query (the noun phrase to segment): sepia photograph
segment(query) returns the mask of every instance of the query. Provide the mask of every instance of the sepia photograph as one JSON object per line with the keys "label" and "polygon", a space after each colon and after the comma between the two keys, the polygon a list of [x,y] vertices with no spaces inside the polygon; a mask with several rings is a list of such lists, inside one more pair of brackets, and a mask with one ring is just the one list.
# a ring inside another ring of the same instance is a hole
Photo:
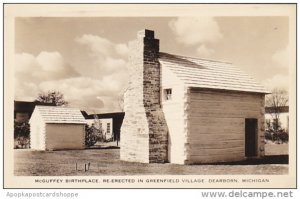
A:
{"label": "sepia photograph", "polygon": [[[294,188],[296,184],[296,101],[296,42],[296,4],[244,4],[148,5],[54,5],[14,5],[4,6],[4,35],[6,45],[4,50],[5,100],[5,124],[4,141],[4,167],[5,173],[4,186],[22,188],[57,188],[62,186],[66,188],[143,187],[197,188],[201,187],[280,188]],[[28,184],[15,181],[23,178]]]}

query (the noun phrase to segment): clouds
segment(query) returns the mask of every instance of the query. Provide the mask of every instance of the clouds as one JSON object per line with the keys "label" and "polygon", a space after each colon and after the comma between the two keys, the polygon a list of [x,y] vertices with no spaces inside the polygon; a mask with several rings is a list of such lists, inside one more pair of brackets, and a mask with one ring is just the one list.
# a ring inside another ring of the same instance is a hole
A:
{"label": "clouds", "polygon": [[289,65],[289,48],[287,45],[285,48],[278,50],[273,54],[271,58],[273,62],[274,63],[275,63],[277,67],[284,68],[288,69]]}
{"label": "clouds", "polygon": [[60,91],[65,94],[65,99],[71,104],[69,105],[75,106],[84,110],[91,112],[101,112],[105,110],[108,111],[118,111],[118,107],[111,103],[111,101],[117,101],[117,95],[119,92],[119,88],[123,86],[117,81],[113,82],[110,78],[106,78],[102,80],[95,79],[88,77],[75,77],[61,80],[49,81],[41,82],[39,86],[40,90],[47,90],[50,88],[59,88]]}
{"label": "clouds", "polygon": [[[59,52],[51,52],[41,51],[37,56],[27,53],[15,54],[15,79],[14,83],[15,93],[15,98],[17,99],[30,101],[35,99],[38,93],[41,89],[39,88],[39,84],[44,81],[54,80],[58,80],[73,77],[79,76],[79,73],[74,70],[71,66],[67,64]],[[56,89],[56,87],[51,89]]]}
{"label": "clouds", "polygon": [[189,17],[181,17],[174,20],[172,20],[169,24],[169,25],[176,35],[178,41],[183,43],[187,45],[195,45],[208,42],[208,43],[212,43],[216,42],[222,38],[222,35],[219,28],[218,24],[213,17],[198,17],[200,18],[193,17],[195,18]]}
{"label": "clouds", "polygon": [[126,58],[127,56],[128,50],[127,45],[123,44],[115,44],[107,39],[99,36],[89,34],[85,34],[80,37],[76,38],[76,40],[75,41],[81,44],[86,45],[90,48],[91,55],[96,57],[100,56],[102,57],[113,56],[117,57],[121,55],[122,56]]}
{"label": "clouds", "polygon": [[25,100],[29,101],[34,100],[40,91],[58,90],[64,94],[65,98],[71,106],[75,106],[90,112],[119,111],[119,106],[118,102],[120,93],[126,86],[128,81],[127,70],[127,60],[128,48],[126,44],[116,44],[105,38],[94,35],[82,35],[81,37],[77,37],[74,41],[79,47],[84,49],[79,56],[83,57],[87,57],[88,62],[75,67],[68,64],[59,52],[53,52],[41,51],[37,56],[27,53],[15,54],[15,96],[16,100]]}
{"label": "clouds", "polygon": [[95,35],[85,34],[75,40],[79,45],[87,47],[87,51],[86,55],[91,58],[88,68],[81,68],[77,69],[80,71],[84,70],[83,74],[97,80],[98,81],[93,83],[98,86],[94,89],[97,94],[97,99],[101,99],[104,105],[101,110],[115,110],[115,111],[119,109],[118,100],[120,94],[123,89],[127,86],[128,80],[128,72],[127,68],[128,62],[127,58],[129,52],[127,44],[121,43],[115,43],[105,38]]}
{"label": "clouds", "polygon": [[287,90],[288,92],[289,88],[289,76],[287,75],[278,74],[270,78],[263,81],[262,83],[265,87],[271,91],[272,90],[276,88],[281,89]]}
{"label": "clouds", "polygon": [[215,52],[213,49],[211,49],[207,48],[204,44],[202,46],[201,44],[198,48],[197,46],[196,52],[200,55],[205,56],[203,57],[208,57]]}
{"label": "clouds", "polygon": [[280,69],[285,73],[278,73],[269,78],[262,81],[263,85],[270,90],[272,90],[276,88],[280,89],[289,90],[289,77],[288,73],[289,67],[289,46],[287,45],[286,47],[278,50],[274,52],[270,58],[270,65],[267,69],[271,72]]}
{"label": "clouds", "polygon": [[217,42],[223,38],[220,28],[216,20],[212,17],[180,17],[176,19],[171,21],[170,21],[169,25],[175,35],[178,42],[191,47],[196,47],[197,51],[200,56],[209,56],[214,53],[214,50],[208,48],[208,45]]}
{"label": "clouds", "polygon": [[[85,34],[80,37],[76,38],[76,42],[80,45],[81,49],[84,45],[86,48],[86,55],[90,57],[89,67],[87,71],[86,65],[84,68],[79,68],[77,69],[87,75],[99,78],[101,78],[105,76],[114,74],[118,77],[118,73],[122,73],[126,75],[127,71],[126,65],[127,67],[128,48],[126,44],[116,44],[112,42],[107,39],[96,35]],[[90,73],[87,72],[90,71]]]}
{"label": "clouds", "polygon": [[27,53],[15,54],[15,75],[20,79],[35,81],[59,79],[70,77],[79,76],[78,72],[74,70],[71,66],[66,63],[62,57],[59,52],[50,52],[42,51],[36,56]]}
{"label": "clouds", "polygon": [[63,59],[59,52],[41,52],[36,59],[37,63],[41,66],[44,71],[49,72],[63,71],[65,68],[65,64]]}
{"label": "clouds", "polygon": [[[281,20],[277,17],[200,17],[157,18],[155,17],[141,19],[137,18],[93,18],[88,24],[85,18],[63,19],[48,19],[41,24],[40,19],[36,19],[35,27],[25,22],[21,27],[20,22],[16,24],[16,52],[20,52],[15,56],[15,77],[16,99],[23,100],[33,100],[39,91],[51,89],[61,90],[72,106],[85,107],[92,109],[98,108],[100,112],[117,110],[117,97],[126,85],[128,81],[127,63],[128,49],[127,42],[135,37],[136,31],[142,28],[150,28],[156,31],[156,35],[160,41],[162,51],[171,53],[216,60],[227,60],[241,66],[243,70],[251,72],[260,81],[264,80],[265,85],[278,86],[286,84],[288,77],[287,65],[288,61],[287,56],[294,52],[285,47],[288,41],[288,19]],[[124,26],[124,23],[128,24],[122,29],[127,31],[116,31],[115,27]],[[55,37],[45,37],[45,35],[55,35]],[[253,37],[252,32],[257,33]],[[274,30],[275,24],[278,29]]]}

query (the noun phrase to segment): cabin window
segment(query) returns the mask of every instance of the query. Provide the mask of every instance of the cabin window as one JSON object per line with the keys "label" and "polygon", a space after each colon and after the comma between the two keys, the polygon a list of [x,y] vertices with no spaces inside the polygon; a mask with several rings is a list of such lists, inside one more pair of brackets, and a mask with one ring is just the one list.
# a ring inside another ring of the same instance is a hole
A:
{"label": "cabin window", "polygon": [[168,88],[170,89],[164,89],[164,100],[167,101],[172,99],[172,89]]}
{"label": "cabin window", "polygon": [[110,133],[110,127],[111,129],[110,123],[107,123],[107,133]]}

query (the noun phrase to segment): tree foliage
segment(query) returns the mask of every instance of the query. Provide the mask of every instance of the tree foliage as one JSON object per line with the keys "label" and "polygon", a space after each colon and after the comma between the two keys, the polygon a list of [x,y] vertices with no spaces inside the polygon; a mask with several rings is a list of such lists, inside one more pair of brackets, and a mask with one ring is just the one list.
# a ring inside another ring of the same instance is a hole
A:
{"label": "tree foliage", "polygon": [[97,136],[96,129],[87,125],[85,127],[85,145],[88,147],[95,145],[97,141]]}
{"label": "tree foliage", "polygon": [[28,122],[19,122],[15,120],[14,123],[14,135],[15,143],[16,143],[14,147],[17,148],[24,148],[29,147],[30,137],[29,139],[30,131],[30,126]]}
{"label": "tree foliage", "polygon": [[64,99],[64,95],[61,92],[57,91],[49,91],[47,92],[43,92],[39,93],[37,98],[36,101],[39,102],[45,103],[57,106],[61,106],[66,105],[69,103]]}
{"label": "tree foliage", "polygon": [[90,147],[94,145],[99,141],[101,141],[102,136],[103,138],[102,131],[103,130],[96,128],[93,124],[92,126],[86,125],[85,128],[85,145],[88,147]]}
{"label": "tree foliage", "polygon": [[25,137],[29,137],[30,131],[30,127],[28,122],[19,122],[15,120],[14,123],[14,138],[20,137],[21,136]]}
{"label": "tree foliage", "polygon": [[270,113],[275,123],[275,129],[273,130],[278,130],[279,126],[279,118],[281,111],[280,111],[282,107],[287,106],[288,102],[288,93],[286,90],[280,89],[274,89],[270,95],[266,96],[266,106],[271,108],[272,110]]}
{"label": "tree foliage", "polygon": [[269,130],[266,130],[265,135],[265,139],[273,142],[282,143],[287,143],[289,139],[289,135],[286,131],[282,130],[275,131],[271,129],[267,129]]}

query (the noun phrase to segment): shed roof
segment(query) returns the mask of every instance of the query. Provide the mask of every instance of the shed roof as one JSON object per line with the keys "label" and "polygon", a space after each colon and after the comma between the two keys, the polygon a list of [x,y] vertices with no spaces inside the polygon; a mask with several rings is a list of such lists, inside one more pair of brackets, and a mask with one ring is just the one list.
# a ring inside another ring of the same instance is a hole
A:
{"label": "shed roof", "polygon": [[251,77],[242,71],[237,67],[230,63],[203,59],[193,58],[165,53],[160,53],[159,61],[163,67],[168,67],[171,71],[175,73],[178,78],[183,81],[185,85],[189,87],[218,89],[249,92],[262,93],[270,93],[264,87],[257,82]]}
{"label": "shed roof", "polygon": [[36,106],[34,111],[33,114],[37,111],[40,116],[45,123],[65,123],[80,124],[84,124],[86,123],[85,119],[82,114],[80,110],[76,108],[65,107],[51,106]]}

